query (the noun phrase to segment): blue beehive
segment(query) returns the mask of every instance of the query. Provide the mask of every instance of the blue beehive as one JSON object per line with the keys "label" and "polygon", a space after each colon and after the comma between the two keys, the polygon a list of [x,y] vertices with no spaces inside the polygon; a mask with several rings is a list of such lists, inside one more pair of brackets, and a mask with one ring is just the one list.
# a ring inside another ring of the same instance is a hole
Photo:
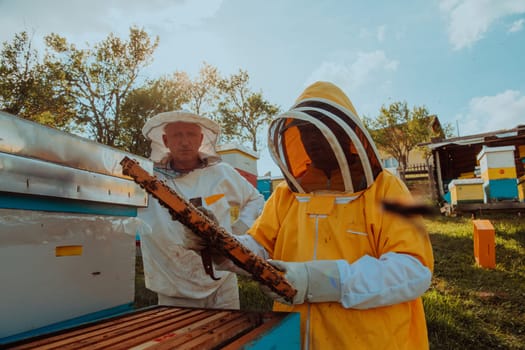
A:
{"label": "blue beehive", "polygon": [[481,177],[483,180],[484,198],[484,202],[487,203],[503,200],[517,200],[518,196],[517,177],[514,154],[515,146],[491,147],[483,146],[482,150],[477,156],[480,165]]}
{"label": "blue beehive", "polygon": [[257,179],[257,188],[259,192],[263,195],[265,200],[267,200],[271,194],[272,192],[272,182],[270,177],[262,177]]}

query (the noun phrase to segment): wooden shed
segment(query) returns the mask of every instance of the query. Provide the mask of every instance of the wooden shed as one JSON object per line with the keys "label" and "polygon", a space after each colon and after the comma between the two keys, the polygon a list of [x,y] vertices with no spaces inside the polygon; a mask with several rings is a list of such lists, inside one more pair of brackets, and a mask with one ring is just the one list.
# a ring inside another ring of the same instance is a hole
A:
{"label": "wooden shed", "polygon": [[[492,147],[515,146],[514,161],[516,169],[516,181],[519,183],[525,176],[525,125],[518,125],[518,127],[479,134],[465,136],[446,139],[433,140],[432,142],[419,145],[428,147],[432,151],[433,175],[434,181],[433,186],[436,196],[444,201],[450,196],[448,185],[455,179],[475,178],[482,176],[475,173],[480,171],[477,157],[483,149],[483,147]],[[524,203],[519,203],[519,201],[509,201],[504,203],[495,203],[492,207],[504,208],[513,207],[522,207]],[[485,207],[490,208],[491,206],[483,203],[469,204],[480,208]]]}

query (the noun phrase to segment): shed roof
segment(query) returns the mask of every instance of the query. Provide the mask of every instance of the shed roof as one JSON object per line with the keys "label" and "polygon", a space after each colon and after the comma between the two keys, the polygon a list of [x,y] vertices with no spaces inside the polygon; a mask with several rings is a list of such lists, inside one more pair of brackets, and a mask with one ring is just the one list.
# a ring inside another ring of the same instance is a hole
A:
{"label": "shed roof", "polygon": [[421,143],[420,146],[425,146],[431,149],[436,149],[440,148],[444,146],[452,145],[465,146],[475,144],[486,143],[503,139],[515,138],[520,138],[525,137],[525,125],[518,125],[517,127],[510,129],[503,129],[495,131],[483,133],[451,138],[443,140],[444,139],[437,140],[433,142]]}

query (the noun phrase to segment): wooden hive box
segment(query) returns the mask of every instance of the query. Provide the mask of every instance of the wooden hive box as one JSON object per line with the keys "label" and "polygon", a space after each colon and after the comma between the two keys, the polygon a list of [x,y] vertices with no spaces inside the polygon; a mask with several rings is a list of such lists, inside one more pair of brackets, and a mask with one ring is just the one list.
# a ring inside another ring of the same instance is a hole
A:
{"label": "wooden hive box", "polygon": [[264,313],[229,310],[217,310],[173,307],[169,306],[154,306],[131,312],[125,315],[89,323],[68,329],[4,345],[10,349],[156,349],[197,349],[201,350],[212,349],[300,349],[299,314],[270,312]]}
{"label": "wooden hive box", "polygon": [[455,205],[463,203],[483,203],[484,198],[483,185],[483,180],[474,178],[475,179],[456,179],[451,181],[449,185],[449,189],[451,194],[451,203]]}

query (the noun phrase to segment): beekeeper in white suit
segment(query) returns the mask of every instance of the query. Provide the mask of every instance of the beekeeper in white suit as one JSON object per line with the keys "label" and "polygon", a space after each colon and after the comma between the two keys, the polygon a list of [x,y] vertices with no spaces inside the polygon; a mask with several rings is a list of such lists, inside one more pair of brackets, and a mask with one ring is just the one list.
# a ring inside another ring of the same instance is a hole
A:
{"label": "beekeeper in white suit", "polygon": [[[216,142],[220,132],[220,126],[210,119],[185,111],[172,111],[159,114],[147,121],[142,130],[145,137],[151,141],[151,158],[155,163],[154,172],[157,177],[186,199],[198,199],[204,209],[213,213],[219,224],[228,231],[237,234],[244,234],[260,213],[264,204],[263,196],[243,177],[232,167],[221,160],[215,149]],[[181,238],[186,227],[178,221],[174,221],[165,207],[161,206],[155,198],[149,197],[149,207],[139,210],[139,215],[151,228],[151,233],[141,236],[141,242],[146,288],[158,293],[158,304],[185,307],[239,309],[239,300],[237,278],[234,273],[225,271],[214,271],[217,281],[205,272],[200,254],[192,250],[188,250],[182,246]],[[235,222],[231,222],[231,207],[239,207],[239,216]]]}

